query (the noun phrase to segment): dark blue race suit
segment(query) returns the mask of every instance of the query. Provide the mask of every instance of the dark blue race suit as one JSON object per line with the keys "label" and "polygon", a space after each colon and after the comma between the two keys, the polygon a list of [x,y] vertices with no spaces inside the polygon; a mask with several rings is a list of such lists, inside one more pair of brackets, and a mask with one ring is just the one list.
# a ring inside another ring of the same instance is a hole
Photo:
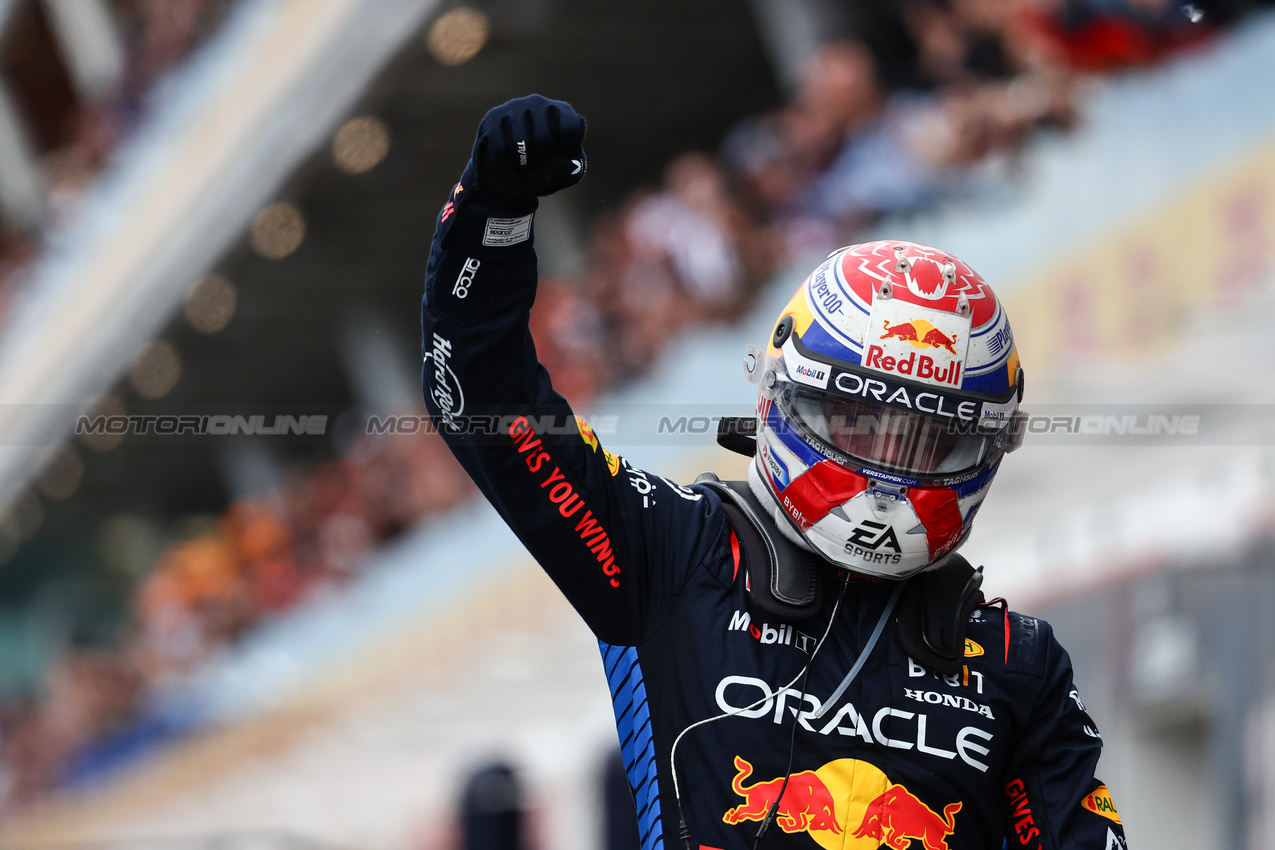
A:
{"label": "dark blue race suit", "polygon": [[[990,605],[975,609],[959,674],[935,675],[907,655],[891,621],[854,682],[830,707],[824,705],[856,660],[884,609],[892,584],[853,579],[844,587],[832,570],[819,615],[793,623],[765,613],[752,601],[719,493],[706,485],[681,486],[611,455],[586,426],[579,428],[537,357],[527,324],[538,281],[530,228],[535,202],[499,209],[477,198],[465,205],[448,203],[438,221],[428,266],[423,312],[423,389],[430,416],[464,468],[598,638],[626,769],[633,790],[642,848],[681,847],[670,754],[675,738],[692,723],[731,711],[735,714],[689,731],[678,746],[676,767],[685,819],[696,848],[749,848],[788,768],[792,724],[797,723],[790,781],[761,847],[939,848],[1124,848],[1123,831],[1109,794],[1094,776],[1102,741],[1073,684],[1071,662],[1047,623]],[[843,600],[829,637],[810,668],[805,693],[783,687],[801,671],[827,624],[838,594]]]}

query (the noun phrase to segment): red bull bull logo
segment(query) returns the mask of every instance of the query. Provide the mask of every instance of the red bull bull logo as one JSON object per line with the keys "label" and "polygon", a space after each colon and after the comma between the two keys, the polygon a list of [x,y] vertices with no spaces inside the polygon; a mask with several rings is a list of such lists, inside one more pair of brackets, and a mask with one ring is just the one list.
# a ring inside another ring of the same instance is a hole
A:
{"label": "red bull bull logo", "polygon": [[[737,772],[731,788],[745,799],[745,803],[728,810],[722,820],[734,825],[742,820],[763,820],[778,798],[779,804],[775,822],[780,828],[789,833],[812,830],[827,831],[839,834],[845,831],[837,821],[832,796],[827,787],[814,771],[803,771],[790,776],[784,788],[784,776],[747,786],[743,783],[754,772],[751,763],[736,755],[734,762]],[[779,799],[782,788],[783,798]]]}
{"label": "red bull bull logo", "polygon": [[787,833],[804,832],[826,850],[876,850],[884,846],[896,850],[950,850],[947,838],[954,833],[956,816],[963,806],[960,801],[945,805],[940,816],[902,785],[893,783],[877,766],[855,759],[838,759],[819,768],[792,774],[785,788],[783,775],[750,783],[754,770],[750,761],[736,755],[731,789],[744,800],[724,813],[723,822],[734,825],[745,821],[762,821],[777,801],[775,824]]}
{"label": "red bull bull logo", "polygon": [[919,319],[892,325],[887,320],[883,324],[884,333],[878,338],[884,340],[894,338],[911,343],[915,348],[942,348],[955,355],[956,334],[949,336],[923,319]]}
{"label": "red bull bull logo", "polygon": [[954,832],[954,817],[962,807],[961,801],[944,806],[942,818],[901,785],[894,785],[869,804],[862,822],[854,834],[855,837],[866,837],[897,850],[907,850],[913,840],[920,840],[925,850],[950,850],[946,838]]}

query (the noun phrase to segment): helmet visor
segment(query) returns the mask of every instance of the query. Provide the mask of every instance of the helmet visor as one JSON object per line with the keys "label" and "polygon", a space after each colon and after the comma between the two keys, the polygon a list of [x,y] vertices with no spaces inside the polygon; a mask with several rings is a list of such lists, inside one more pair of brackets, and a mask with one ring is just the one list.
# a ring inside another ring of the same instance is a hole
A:
{"label": "helmet visor", "polygon": [[996,453],[995,434],[961,433],[953,427],[950,419],[900,409],[871,401],[848,399],[796,383],[786,383],[777,399],[783,409],[809,434],[829,447],[866,465],[921,476],[949,476],[977,469]]}

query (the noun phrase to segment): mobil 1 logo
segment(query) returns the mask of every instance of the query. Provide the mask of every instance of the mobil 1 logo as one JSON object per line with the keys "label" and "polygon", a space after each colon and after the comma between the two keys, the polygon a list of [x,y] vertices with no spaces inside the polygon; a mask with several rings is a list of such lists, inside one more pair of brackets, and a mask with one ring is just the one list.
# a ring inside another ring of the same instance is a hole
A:
{"label": "mobil 1 logo", "polygon": [[782,624],[773,627],[768,623],[759,624],[752,621],[750,612],[738,609],[732,615],[726,630],[744,632],[763,645],[775,645],[792,646],[809,655],[815,644],[815,638],[797,630],[790,624]]}

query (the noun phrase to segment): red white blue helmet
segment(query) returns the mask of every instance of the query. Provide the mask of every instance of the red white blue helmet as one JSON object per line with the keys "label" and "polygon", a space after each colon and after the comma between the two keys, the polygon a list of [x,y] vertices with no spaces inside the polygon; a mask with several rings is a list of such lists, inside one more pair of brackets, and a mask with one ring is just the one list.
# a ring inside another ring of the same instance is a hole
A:
{"label": "red white blue helmet", "polygon": [[757,449],[751,480],[773,498],[777,523],[786,523],[826,560],[860,574],[900,580],[938,562],[962,544],[1004,455],[1021,441],[1022,372],[1007,316],[990,287],[960,259],[933,248],[908,242],[878,241],[839,249],[812,272],[781,313],[767,351],[750,346],[751,380],[759,383]]}

